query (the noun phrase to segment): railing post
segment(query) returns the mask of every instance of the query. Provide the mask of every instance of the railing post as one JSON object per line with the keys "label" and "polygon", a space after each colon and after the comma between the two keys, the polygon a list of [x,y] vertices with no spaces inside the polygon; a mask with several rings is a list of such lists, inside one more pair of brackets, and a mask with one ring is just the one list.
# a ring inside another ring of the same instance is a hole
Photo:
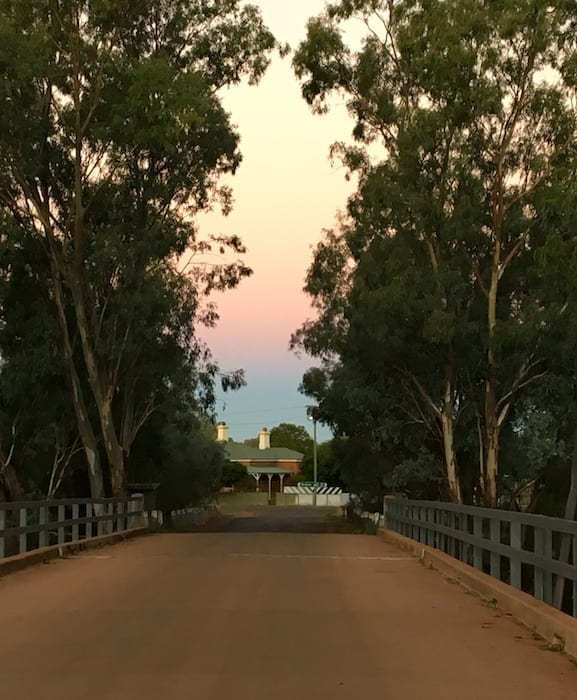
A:
{"label": "railing post", "polygon": [[[483,547],[476,544],[473,547],[473,564],[475,568],[482,571],[483,569]],[[473,533],[476,538],[483,539],[483,528],[482,526],[483,522],[481,516],[473,516]]]}
{"label": "railing post", "polygon": [[456,558],[456,540],[454,532],[455,530],[455,519],[453,511],[446,511],[447,514],[448,526],[451,531],[448,541],[448,554],[454,558]]}
{"label": "railing post", "polygon": [[[105,520],[97,520],[97,536],[100,537],[104,534],[104,530]],[[97,507],[96,512],[101,518],[104,514],[104,504],[98,504],[98,509]]]}
{"label": "railing post", "polygon": [[[390,529],[390,527],[388,521],[388,509],[387,496],[383,497],[383,525],[385,529]],[[127,522],[127,529],[129,529],[129,526]],[[282,492],[282,487],[281,490]]]}
{"label": "railing post", "polygon": [[[469,546],[467,542],[461,537],[460,544],[460,558],[464,563],[468,563],[468,552]],[[459,528],[460,532],[464,534],[468,534],[468,519],[466,514],[460,513],[458,517],[459,521]]]}
{"label": "railing post", "polygon": [[39,547],[42,548],[48,546],[48,534],[47,527],[49,520],[49,511],[47,506],[41,505],[39,508]]}
{"label": "railing post", "polygon": [[130,517],[129,529],[143,527],[147,527],[149,524],[149,519],[151,516],[152,512],[146,513],[144,509],[144,494],[138,493],[132,496],[131,504],[130,510],[134,512]]}
{"label": "railing post", "polygon": [[462,525],[462,519],[460,514],[456,512],[453,513],[454,521],[455,538],[456,558],[463,561],[464,551],[463,543],[459,535],[462,530],[461,523]]}
{"label": "railing post", "polygon": [[0,559],[4,558],[5,554],[5,540],[4,536],[6,517],[6,511],[0,508]]}
{"label": "railing post", "polygon": [[123,522],[124,502],[120,500],[116,505],[117,514],[116,523],[116,531],[123,531]]}
{"label": "railing post", "polygon": [[[545,570],[544,573],[543,601],[549,605],[553,605],[553,575],[550,570]],[[544,532],[544,545],[543,549],[544,553],[543,555],[545,559],[549,561],[553,558],[552,541],[552,531],[547,528]]]}
{"label": "railing post", "polygon": [[[27,528],[27,516],[28,512],[26,507],[19,509],[19,528]],[[27,533],[25,532],[19,534],[19,553],[25,553],[27,550]]]}
{"label": "railing post", "polygon": [[64,505],[58,505],[58,520],[61,524],[58,528],[58,544],[61,544],[65,542],[65,525],[63,524],[66,518],[66,513]]}
{"label": "railing post", "polygon": [[[447,553],[447,538],[445,533],[441,532],[439,535],[439,547],[442,552]],[[445,526],[445,511],[441,506],[438,512],[437,524],[443,527]]]}
{"label": "railing post", "polygon": [[419,541],[424,544],[426,544],[428,535],[427,525],[428,509],[425,507],[419,507],[418,512],[419,523],[421,524],[420,535]]}
{"label": "railing post", "polygon": [[85,518],[87,521],[85,524],[85,538],[91,538],[93,535],[93,523],[92,519],[93,515],[92,510],[92,503],[87,503],[85,507]]}
{"label": "railing post", "polygon": [[521,588],[521,559],[520,555],[521,545],[521,522],[510,522],[510,545],[511,551],[509,556],[510,560],[510,582],[513,587],[520,590]]}
{"label": "railing post", "polygon": [[107,503],[107,513],[108,517],[106,521],[106,533],[109,534],[113,532],[115,523],[114,516],[116,503],[114,501]]}
{"label": "railing post", "polygon": [[418,541],[423,544],[426,543],[427,532],[426,529],[426,508],[419,506],[417,509],[417,521],[419,525],[418,534]]}
{"label": "railing post", "polygon": [[[72,541],[76,542],[79,538],[79,525],[77,522],[73,522],[72,527]],[[79,518],[79,506],[76,502],[72,506],[72,517],[73,521],[77,521]]]}
{"label": "railing post", "polygon": [[[543,568],[535,566],[534,569],[534,595],[538,600],[543,601],[544,599],[544,582],[545,578],[544,573],[545,573]],[[545,547],[545,531],[541,528],[534,527],[534,553],[541,557],[544,557]]]}
{"label": "railing post", "polygon": [[[573,616],[577,618],[577,573],[573,581]],[[572,549],[573,561],[573,565],[577,570],[577,534],[572,534],[573,545]]]}
{"label": "railing post", "polygon": [[[474,516],[469,516],[468,514],[464,514],[465,526],[465,532],[469,535],[473,535],[474,525]],[[466,552],[465,561],[468,565],[473,566],[474,552],[474,546],[468,542],[466,545]]]}
{"label": "railing post", "polygon": [[[501,544],[501,527],[499,517],[497,514],[491,515],[490,526],[490,539],[492,543]],[[491,576],[499,580],[501,579],[501,563],[500,554],[495,552],[491,551],[490,558],[490,572]]]}

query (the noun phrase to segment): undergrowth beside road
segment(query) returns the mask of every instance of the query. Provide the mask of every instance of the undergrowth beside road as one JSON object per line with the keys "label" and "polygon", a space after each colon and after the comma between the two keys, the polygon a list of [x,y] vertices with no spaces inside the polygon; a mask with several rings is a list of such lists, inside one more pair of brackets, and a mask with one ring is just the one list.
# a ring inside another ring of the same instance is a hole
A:
{"label": "undergrowth beside road", "polygon": [[363,517],[357,513],[350,511],[344,516],[340,516],[331,514],[327,515],[327,519],[330,523],[331,527],[331,532],[337,533],[350,534],[376,535],[377,529],[377,525],[368,519]]}

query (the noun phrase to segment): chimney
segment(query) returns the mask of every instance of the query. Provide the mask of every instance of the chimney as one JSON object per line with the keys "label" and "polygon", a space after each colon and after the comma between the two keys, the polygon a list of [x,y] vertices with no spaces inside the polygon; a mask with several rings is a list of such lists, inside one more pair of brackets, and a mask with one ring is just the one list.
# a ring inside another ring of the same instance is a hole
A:
{"label": "chimney", "polygon": [[228,425],[224,422],[219,422],[217,425],[217,442],[221,442],[225,443],[229,441],[228,429]]}
{"label": "chimney", "polygon": [[259,433],[259,449],[261,450],[270,449],[270,432],[267,428],[263,428]]}

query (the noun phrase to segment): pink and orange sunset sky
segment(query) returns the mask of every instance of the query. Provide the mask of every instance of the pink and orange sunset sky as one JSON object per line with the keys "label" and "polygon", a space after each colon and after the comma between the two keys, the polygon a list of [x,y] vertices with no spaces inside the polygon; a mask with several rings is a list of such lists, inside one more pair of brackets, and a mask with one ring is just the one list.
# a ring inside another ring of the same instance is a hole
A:
{"label": "pink and orange sunset sky", "polygon": [[[329,148],[336,140],[349,140],[352,126],[344,105],[339,103],[325,116],[313,115],[300,95],[300,88],[292,69],[290,55],[284,59],[276,57],[261,83],[255,87],[242,84],[223,93],[223,101],[241,135],[242,166],[230,182],[234,190],[235,208],[227,218],[216,212],[204,215],[199,224],[204,233],[239,234],[248,249],[245,260],[255,273],[237,289],[215,298],[221,319],[216,329],[203,334],[223,370],[245,368],[248,385],[240,391],[218,397],[217,418],[228,422],[231,438],[238,440],[255,436],[260,428],[290,422],[306,425],[306,398],[297,391],[303,373],[312,363],[310,358],[297,359],[287,348],[291,334],[313,312],[302,290],[306,270],[312,258],[312,249],[322,235],[322,229],[333,226],[337,211],[344,208],[352,186],[342,168],[329,162]],[[257,0],[265,21],[280,42],[288,42],[293,50],[305,36],[307,19],[324,10],[325,0]],[[329,437],[328,431],[319,426],[319,440]]]}

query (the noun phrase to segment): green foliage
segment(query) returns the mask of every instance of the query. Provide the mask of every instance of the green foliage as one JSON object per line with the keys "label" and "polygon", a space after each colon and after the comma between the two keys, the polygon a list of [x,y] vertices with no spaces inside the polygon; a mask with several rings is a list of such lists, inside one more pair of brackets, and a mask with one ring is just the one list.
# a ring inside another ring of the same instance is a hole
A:
{"label": "green foliage", "polygon": [[311,437],[304,426],[300,426],[288,423],[282,423],[270,430],[270,441],[271,447],[282,447],[306,454],[312,450],[312,441]]}
{"label": "green foliage", "polygon": [[131,480],[137,482],[157,482],[161,484],[156,493],[158,509],[168,512],[175,509],[201,505],[212,497],[218,490],[221,481],[225,460],[220,446],[205,436],[196,418],[190,413],[176,414],[172,413],[167,416],[155,415],[148,424],[146,432],[142,434],[134,447],[130,467]]}
{"label": "green foliage", "polygon": [[[102,495],[103,484],[118,495],[125,490],[127,464],[143,426],[159,411],[168,417],[167,432],[184,404],[189,418],[211,411],[216,380],[226,389],[236,389],[245,382],[242,372],[222,373],[195,332],[199,324],[214,325],[218,316],[207,295],[234,287],[252,271],[240,259],[245,250],[237,236],[198,236],[194,215],[215,205],[230,212],[232,193],[220,184],[221,175],[235,172],[240,163],[239,135],[220,101],[219,90],[244,80],[256,84],[266,70],[277,41],[264,25],[258,8],[234,0],[194,3],[183,0],[62,0],[0,0],[0,265],[4,322],[1,339],[3,396],[2,443],[14,424],[29,426],[18,430],[19,460],[29,433],[57,455],[80,434],[86,454],[106,456],[109,470],[102,476],[96,463],[90,469],[93,495]],[[201,453],[205,445],[198,431],[173,431],[175,479],[196,439]],[[27,383],[19,375],[47,391],[59,382],[50,410],[26,403]],[[63,420],[54,437],[55,419],[60,410]],[[222,256],[219,262],[206,263],[205,255]],[[37,474],[33,482],[46,485],[45,475]]]}
{"label": "green foliage", "polygon": [[233,462],[226,460],[223,465],[220,483],[221,486],[230,487],[234,487],[241,483],[248,475],[246,467],[238,462]]}
{"label": "green foliage", "polygon": [[[318,402],[321,418],[347,439],[351,454],[348,480],[359,492],[378,496],[386,490],[472,501],[481,493],[488,505],[529,475],[510,468],[513,453],[526,455],[534,474],[543,474],[547,464],[568,456],[562,439],[555,435],[555,399],[542,390],[544,378],[553,374],[573,380],[575,348],[574,285],[577,121],[573,106],[575,83],[574,11],[564,2],[546,6],[533,0],[487,4],[466,0],[341,1],[329,5],[323,15],[309,22],[307,37],[295,53],[294,66],[305,100],[318,112],[326,111],[334,96],[345,99],[354,123],[355,146],[336,144],[332,150],[359,183],[336,230],[327,232],[315,251],[305,287],[319,315],[296,332],[291,343],[323,361],[321,367],[310,370],[303,379],[303,391]],[[346,44],[346,21],[361,20],[368,29],[357,49]],[[566,412],[573,400],[564,394],[561,405]]]}
{"label": "green foliage", "polygon": [[[346,487],[342,473],[342,466],[340,458],[339,445],[342,439],[336,438],[317,444],[317,471],[318,481],[325,482],[332,486],[337,486]],[[300,479],[304,481],[312,481],[314,477],[313,452],[312,447],[305,454],[299,475]]]}

